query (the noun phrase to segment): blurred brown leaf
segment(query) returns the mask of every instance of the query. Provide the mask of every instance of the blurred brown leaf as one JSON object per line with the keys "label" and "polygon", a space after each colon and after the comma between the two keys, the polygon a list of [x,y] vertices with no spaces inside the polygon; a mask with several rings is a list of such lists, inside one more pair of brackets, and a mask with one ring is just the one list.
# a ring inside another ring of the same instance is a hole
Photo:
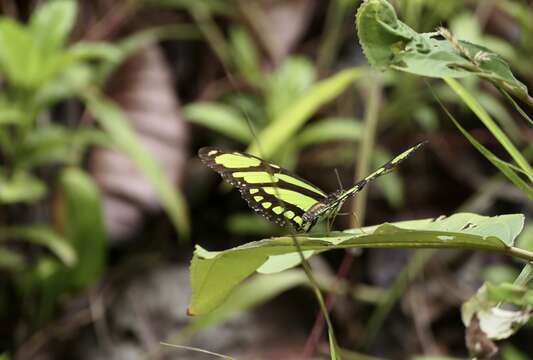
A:
{"label": "blurred brown leaf", "polygon": [[466,330],[466,345],[471,355],[472,356],[480,360],[492,358],[498,352],[498,348],[495,343],[491,340],[487,336],[480,327],[480,323],[478,318],[475,314]]}
{"label": "blurred brown leaf", "polygon": [[[109,81],[108,94],[123,110],[146,148],[160,163],[169,179],[177,185],[181,179],[184,168],[187,133],[174,89],[172,74],[163,57],[161,50],[154,45],[143,49],[124,63]],[[147,211],[154,212],[160,208],[158,199],[152,187],[136,169],[133,164],[125,155],[109,149],[96,148],[90,156],[90,168],[104,194],[104,208],[109,233],[113,239],[120,239],[131,235],[140,225],[143,213]]]}
{"label": "blurred brown leaf", "polygon": [[278,63],[287,56],[306,31],[317,4],[316,0],[262,0],[259,4],[252,1],[243,0],[238,3],[242,14],[249,24],[254,33],[274,63]]}

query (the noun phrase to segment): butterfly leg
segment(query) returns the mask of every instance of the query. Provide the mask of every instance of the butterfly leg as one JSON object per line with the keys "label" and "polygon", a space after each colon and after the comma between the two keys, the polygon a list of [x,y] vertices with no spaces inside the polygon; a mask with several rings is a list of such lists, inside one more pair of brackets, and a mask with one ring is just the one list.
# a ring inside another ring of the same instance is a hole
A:
{"label": "butterfly leg", "polygon": [[326,230],[328,233],[331,232],[333,222],[333,218],[332,217],[328,217],[326,221]]}
{"label": "butterfly leg", "polygon": [[356,213],[354,212],[351,212],[347,213],[339,213],[336,215],[345,216],[353,216],[356,222],[357,225],[358,223],[358,227],[361,232],[366,235],[367,233],[364,231],[362,226],[360,226],[360,223],[359,218],[358,218]]}

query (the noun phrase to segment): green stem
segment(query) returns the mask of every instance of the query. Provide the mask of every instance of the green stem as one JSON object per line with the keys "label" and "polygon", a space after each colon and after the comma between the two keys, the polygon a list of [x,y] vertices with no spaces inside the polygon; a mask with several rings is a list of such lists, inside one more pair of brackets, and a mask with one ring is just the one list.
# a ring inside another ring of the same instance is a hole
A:
{"label": "green stem", "polygon": [[511,246],[507,250],[503,251],[509,255],[520,258],[529,262],[533,262],[533,252],[527,251],[527,250]]}
{"label": "green stem", "polygon": [[222,32],[220,30],[209,14],[208,10],[204,9],[200,6],[192,6],[191,11],[190,9],[191,14],[197,23],[200,30],[213,50],[215,54],[219,59],[225,69],[230,69],[230,54],[229,47]]}
{"label": "green stem", "polygon": [[332,340],[334,347],[338,348],[333,326],[329,314],[329,312],[321,292],[319,284],[315,278],[309,265],[303,254],[302,249],[296,237],[297,236],[292,235],[291,238],[298,252],[303,269],[312,287],[314,292],[327,325],[329,335]]}
{"label": "green stem", "polygon": [[[360,159],[357,165],[354,177],[356,182],[364,177],[368,172],[369,165],[377,129],[379,108],[381,101],[381,95],[382,87],[377,74],[374,72],[370,79],[369,100],[364,119],[364,133],[362,139],[360,155]],[[363,190],[352,202],[352,213],[358,216],[350,218],[350,227],[355,228],[364,225],[367,193],[367,190]]]}
{"label": "green stem", "polygon": [[457,80],[450,78],[444,78],[444,80],[447,84],[462,100],[494,136],[506,150],[518,165],[524,170],[531,181],[533,181],[533,168],[501,129],[492,119],[485,110],[476,100]]}
{"label": "green stem", "polygon": [[334,0],[330,2],[327,13],[317,58],[317,67],[319,72],[329,69],[338,52],[341,36],[339,36],[342,30],[343,23],[346,15],[350,13],[348,10],[354,7],[356,1],[350,0]]}

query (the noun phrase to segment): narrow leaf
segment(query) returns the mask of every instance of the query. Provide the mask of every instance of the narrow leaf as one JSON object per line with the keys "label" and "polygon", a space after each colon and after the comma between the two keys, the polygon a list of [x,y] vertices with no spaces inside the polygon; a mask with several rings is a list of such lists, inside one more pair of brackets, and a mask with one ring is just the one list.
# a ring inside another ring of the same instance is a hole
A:
{"label": "narrow leaf", "polygon": [[202,102],[196,102],[184,107],[184,115],[190,122],[205,126],[210,129],[218,132],[226,136],[247,145],[251,141],[252,137],[249,126],[247,124],[246,119],[233,108],[229,106],[220,103]]}
{"label": "narrow leaf", "polygon": [[533,199],[533,188],[527,183],[513,170],[513,166],[495,156],[491,151],[486,148],[464,129],[460,124],[440,101],[437,97],[437,99],[443,109],[455,125],[470,142],[473,146],[511,181],[531,199]]}
{"label": "narrow leaf", "polygon": [[445,81],[463,101],[477,116],[508,152],[514,160],[522,169],[524,171],[531,181],[533,181],[533,169],[529,163],[518,150],[506,135],[492,119],[481,105],[476,100],[460,83],[453,79],[449,78],[444,78]]}
{"label": "narrow leaf", "polygon": [[91,178],[79,168],[67,168],[60,174],[60,184],[62,191],[62,198],[63,202],[60,214],[60,219],[64,235],[75,249],[79,259],[77,264],[69,273],[70,283],[79,288],[84,288],[91,285],[98,281],[104,269],[106,258],[107,240],[100,195],[98,188]]}
{"label": "narrow leaf", "polygon": [[361,77],[364,73],[363,69],[351,68],[319,82],[314,85],[300,98],[294,101],[290,107],[284,111],[276,118],[263,130],[258,135],[258,139],[253,142],[246,152],[267,158],[271,156],[285,143],[291,139],[294,135],[305,123],[318,108],[336,97],[349,85]]}

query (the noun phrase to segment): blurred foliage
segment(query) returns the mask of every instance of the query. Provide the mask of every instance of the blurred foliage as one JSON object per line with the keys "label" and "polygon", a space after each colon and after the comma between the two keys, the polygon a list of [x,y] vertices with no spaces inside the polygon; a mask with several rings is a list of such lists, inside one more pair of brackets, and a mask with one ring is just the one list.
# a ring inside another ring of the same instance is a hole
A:
{"label": "blurred foliage", "polygon": [[[99,282],[106,266],[107,240],[99,191],[92,179],[82,168],[87,149],[93,145],[120,147],[127,153],[131,149],[141,153],[145,167],[140,164],[141,171],[155,183],[172,218],[183,235],[187,234],[188,223],[185,206],[151,156],[146,153],[133,132],[128,133],[127,122],[102,106],[92,112],[97,120],[114,126],[103,126],[103,130],[86,125],[70,126],[53,118],[57,106],[73,99],[84,100],[96,92],[112,68],[117,66],[124,58],[124,53],[120,46],[102,42],[77,42],[69,46],[68,40],[78,14],[77,2],[63,0],[47,2],[34,10],[26,25],[6,16],[0,16],[0,74],[2,78],[0,97],[0,199],[2,224],[0,224],[0,269],[9,272],[20,297],[30,299],[20,309],[33,330],[46,324],[52,316],[60,294],[87,289]],[[30,216],[18,218],[15,210],[21,206],[29,209]],[[44,206],[52,208],[45,216],[39,215],[38,209]],[[18,241],[32,244],[30,248],[15,245]],[[1,307],[3,317],[8,310]],[[57,169],[51,172],[44,169]]]}

